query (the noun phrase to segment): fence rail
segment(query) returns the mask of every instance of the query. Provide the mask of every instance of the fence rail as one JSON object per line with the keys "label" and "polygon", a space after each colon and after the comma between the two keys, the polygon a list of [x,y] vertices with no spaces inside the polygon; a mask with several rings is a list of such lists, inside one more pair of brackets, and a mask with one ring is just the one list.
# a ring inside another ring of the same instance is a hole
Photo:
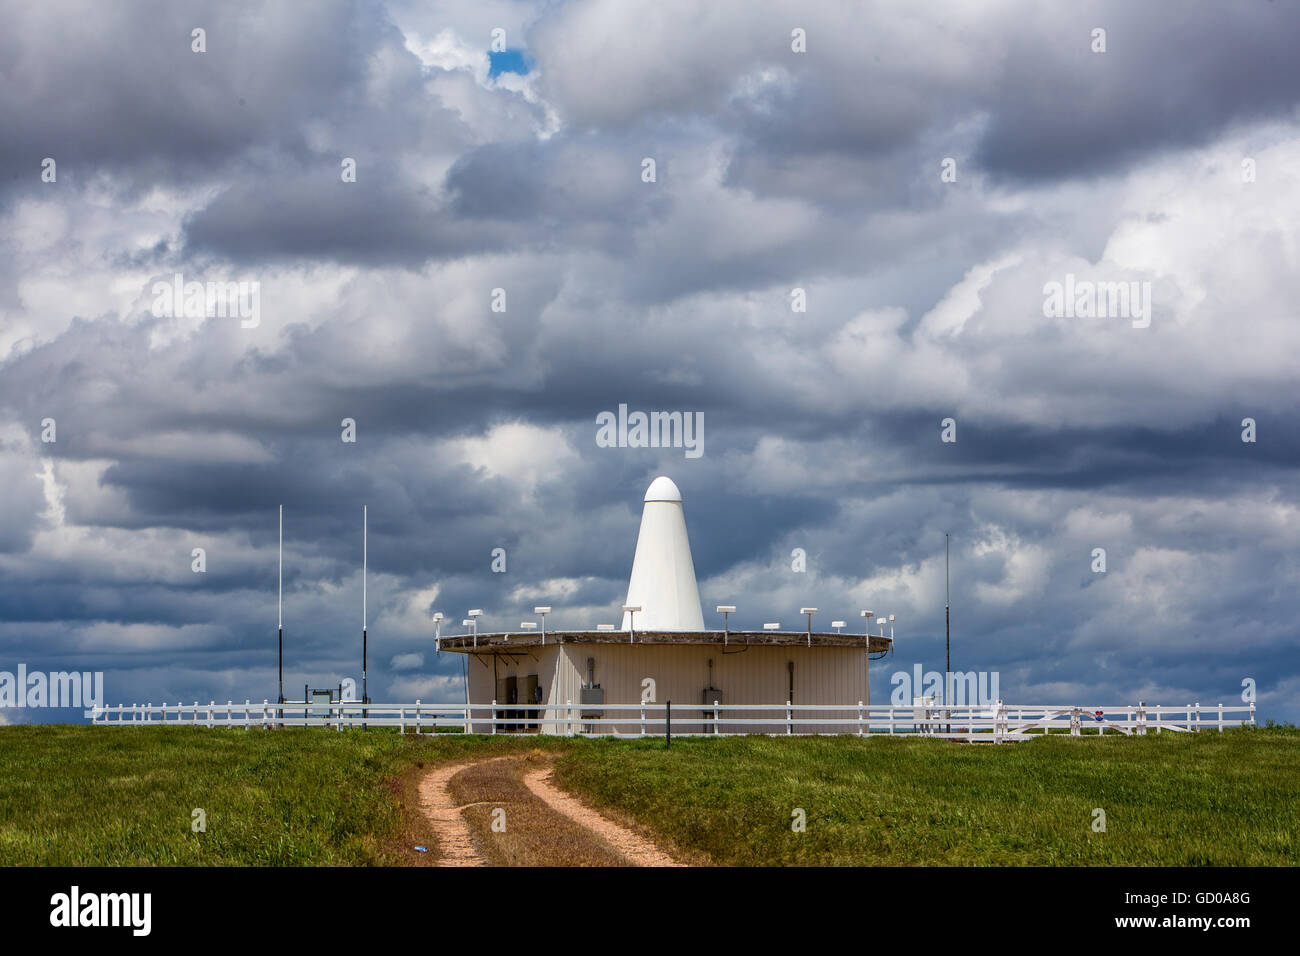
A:
{"label": "fence rail", "polygon": [[84,714],[94,725],[130,727],[180,725],[235,728],[330,727],[339,730],[360,727],[394,727],[405,733],[452,731],[487,734],[540,732],[561,735],[636,737],[674,735],[682,736],[763,734],[774,735],[909,735],[995,743],[1024,741],[1053,732],[1077,736],[1101,736],[1108,732],[1129,735],[1164,732],[1185,733],[1255,725],[1255,704],[1159,706],[1146,704],[1107,706],[981,704],[938,706],[908,706],[849,704],[729,704],[613,703],[465,704],[332,702],[238,703],[225,702],[96,706]]}

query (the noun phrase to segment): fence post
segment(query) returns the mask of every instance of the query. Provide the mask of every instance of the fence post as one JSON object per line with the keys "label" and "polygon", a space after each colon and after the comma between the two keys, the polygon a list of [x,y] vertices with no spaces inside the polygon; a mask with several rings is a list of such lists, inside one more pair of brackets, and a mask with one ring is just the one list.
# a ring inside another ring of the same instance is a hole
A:
{"label": "fence post", "polygon": [[716,699],[714,702],[713,721],[713,731],[714,735],[718,735],[720,731],[719,728],[719,703]]}
{"label": "fence post", "polygon": [[421,702],[418,698],[415,703],[416,707],[415,724],[416,722],[416,735],[421,735]]}
{"label": "fence post", "polygon": [[788,735],[792,734],[792,706],[790,701],[786,701],[786,717],[787,733]]}
{"label": "fence post", "polygon": [[1218,705],[1218,730],[1221,734],[1224,728],[1223,713],[1223,705],[1221,701]]}
{"label": "fence post", "polygon": [[233,712],[232,701],[228,698],[227,705],[227,724],[229,725],[233,723]]}
{"label": "fence post", "polygon": [[1137,735],[1144,736],[1146,733],[1146,715],[1144,701],[1139,701],[1135,714],[1135,717],[1137,726],[1136,731]]}
{"label": "fence post", "polygon": [[566,714],[568,726],[568,736],[574,736],[574,726],[572,704],[571,699],[566,699]]}
{"label": "fence post", "polygon": [[645,703],[644,698],[641,703],[640,712],[640,736],[645,738],[646,734]]}
{"label": "fence post", "polygon": [[862,727],[863,715],[862,711],[863,707],[863,703],[860,699],[858,703],[858,734],[860,737],[863,733]]}
{"label": "fence post", "polygon": [[268,700],[264,698],[262,712],[262,725],[263,729],[266,729],[268,722],[268,713],[269,709],[268,704]]}
{"label": "fence post", "polygon": [[1198,733],[1201,729],[1201,710],[1199,702],[1198,700],[1195,704],[1195,714],[1196,726],[1195,728]]}
{"label": "fence post", "polygon": [[1160,719],[1161,711],[1160,705],[1156,705],[1155,710],[1155,723],[1157,736],[1161,733]]}
{"label": "fence post", "polygon": [[1253,700],[1249,702],[1249,719],[1251,726],[1255,726],[1255,703]]}
{"label": "fence post", "polygon": [[895,713],[892,704],[889,709],[889,729],[888,731],[889,735],[894,735],[895,731]]}
{"label": "fence post", "polygon": [[492,704],[491,717],[491,727],[490,734],[495,736],[496,730],[496,706],[497,702],[494,698],[491,703]]}
{"label": "fence post", "polygon": [[666,717],[665,721],[666,729],[666,747],[671,747],[671,700],[667,700],[665,710]]}
{"label": "fence post", "polygon": [[1077,706],[1071,709],[1070,718],[1070,736],[1081,736],[1081,730],[1080,710]]}
{"label": "fence post", "polygon": [[244,713],[244,728],[247,732],[250,726],[250,700],[246,698]]}
{"label": "fence post", "polygon": [[150,700],[146,705],[146,709],[144,713],[145,718],[145,722],[151,722],[152,716],[152,703]]}

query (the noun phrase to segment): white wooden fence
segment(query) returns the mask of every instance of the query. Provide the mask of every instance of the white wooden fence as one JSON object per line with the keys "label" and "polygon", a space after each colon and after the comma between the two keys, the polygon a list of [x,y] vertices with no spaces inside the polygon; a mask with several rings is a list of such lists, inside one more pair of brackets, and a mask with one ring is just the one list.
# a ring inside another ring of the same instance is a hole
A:
{"label": "white wooden fence", "polygon": [[513,704],[347,703],[237,703],[101,705],[84,713],[94,725],[129,727],[182,725],[231,728],[328,727],[339,730],[362,727],[394,727],[405,733],[451,731],[480,733],[537,732],[564,735],[635,737],[666,735],[671,720],[672,735],[910,735],[996,743],[1030,740],[1047,733],[1067,733],[1072,736],[1100,736],[1109,731],[1125,735],[1168,732],[1185,733],[1255,724],[1255,704],[1159,706],[1145,704],[1097,707],[989,704],[938,706],[763,704],[670,705],[663,703],[625,704]]}

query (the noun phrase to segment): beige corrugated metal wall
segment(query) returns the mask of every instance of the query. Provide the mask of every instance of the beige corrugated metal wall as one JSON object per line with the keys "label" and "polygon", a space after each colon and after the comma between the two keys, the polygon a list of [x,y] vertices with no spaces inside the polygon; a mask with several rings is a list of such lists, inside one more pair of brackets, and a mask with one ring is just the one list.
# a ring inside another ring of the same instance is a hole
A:
{"label": "beige corrugated metal wall", "polygon": [[[593,645],[563,644],[549,698],[553,702],[579,701],[579,687],[586,677],[588,657],[594,660],[594,679],[604,690],[607,703],[638,703],[642,698],[643,679],[654,680],[655,702],[673,701],[674,725],[683,732],[698,732],[705,727],[698,722],[703,715],[702,694],[710,682],[709,660],[713,660],[712,685],[722,691],[722,704],[780,704],[790,698],[788,663],[794,662],[794,701],[798,704],[869,704],[865,648],[751,646],[747,651],[724,654],[720,646],[607,644]],[[784,725],[751,726],[732,724],[722,721],[723,733],[765,732],[785,733]],[[608,713],[609,718],[627,716],[628,723],[607,727],[612,732],[633,733],[639,729],[639,715],[632,710]],[[796,720],[794,733],[853,732],[850,726],[815,726]],[[786,719],[783,708],[769,712],[744,713],[745,718]],[[819,713],[818,718],[857,718],[856,709]]]}
{"label": "beige corrugated metal wall", "polygon": [[[781,704],[790,698],[788,663],[794,662],[794,703],[799,704],[844,704],[869,703],[865,648],[751,646],[747,651],[724,654],[721,646],[602,644],[537,647],[497,658],[496,677],[537,675],[546,703],[580,702],[580,688],[586,679],[588,657],[594,660],[594,676],[609,703],[640,703],[644,678],[653,679],[655,702],[673,701],[674,727],[684,734],[704,730],[702,695],[710,680],[709,660],[713,660],[712,685],[722,691],[722,704]],[[487,703],[497,698],[491,654],[469,655],[470,698],[473,703]],[[782,707],[771,711],[730,714],[734,717],[780,719],[780,724],[748,727],[723,720],[720,729],[725,733],[785,733],[785,711]],[[805,712],[794,722],[794,733],[854,732],[851,726],[817,726],[806,722],[815,715]],[[637,711],[610,711],[606,717],[626,717],[627,723],[596,728],[607,732],[634,733],[640,729]],[[818,718],[857,718],[856,709],[817,713]],[[543,726],[543,733],[566,733],[566,726]],[[561,712],[548,710],[542,716],[547,719],[563,719]],[[475,732],[488,732],[487,723],[475,725]]]}
{"label": "beige corrugated metal wall", "polygon": [[[560,657],[557,646],[534,647],[517,651],[508,656],[504,654],[496,655],[496,678],[515,676],[517,679],[536,674],[546,700],[550,700],[551,689],[555,684],[556,667]],[[494,682],[493,653],[474,654],[468,655],[469,692],[471,704],[486,704],[497,699],[497,689]],[[478,722],[472,728],[472,732],[489,733],[491,728],[486,721],[489,715],[487,709],[473,713]],[[544,719],[558,719],[560,715],[549,712],[539,715]],[[544,732],[555,732],[555,728],[543,727]]]}

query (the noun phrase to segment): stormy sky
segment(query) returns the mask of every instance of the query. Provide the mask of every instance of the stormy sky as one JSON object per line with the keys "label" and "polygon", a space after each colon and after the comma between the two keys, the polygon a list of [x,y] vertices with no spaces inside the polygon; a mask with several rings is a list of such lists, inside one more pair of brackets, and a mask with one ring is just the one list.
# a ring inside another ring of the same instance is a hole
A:
{"label": "stormy sky", "polygon": [[[2,2],[0,15],[0,670],[104,670],[106,702],[275,698],[277,507],[285,506],[285,688],[360,680],[362,506],[369,507],[370,696],[380,700],[460,700],[460,657],[433,654],[431,613],[484,608],[484,629],[516,628],[537,603],[554,605],[550,627],[590,627],[619,620],[645,487],[661,473],[681,486],[707,623],[718,602],[740,606],[732,625],[802,627],[801,604],[861,628],[860,608],[896,614],[897,653],[872,671],[873,700],[888,699],[891,670],[944,667],[944,532],[952,533],[953,669],[999,672],[1002,698],[1023,703],[1240,702],[1243,679],[1256,681],[1261,719],[1300,720],[1300,490],[1300,267],[1300,6],[1282,2],[682,3]],[[703,449],[598,447],[596,417],[619,408],[703,414]],[[1066,280],[1149,289],[1148,316],[1047,314],[1045,288]],[[159,307],[158,286],[183,282],[257,284],[257,321]],[[0,722],[81,719],[77,711],[4,709]]]}

